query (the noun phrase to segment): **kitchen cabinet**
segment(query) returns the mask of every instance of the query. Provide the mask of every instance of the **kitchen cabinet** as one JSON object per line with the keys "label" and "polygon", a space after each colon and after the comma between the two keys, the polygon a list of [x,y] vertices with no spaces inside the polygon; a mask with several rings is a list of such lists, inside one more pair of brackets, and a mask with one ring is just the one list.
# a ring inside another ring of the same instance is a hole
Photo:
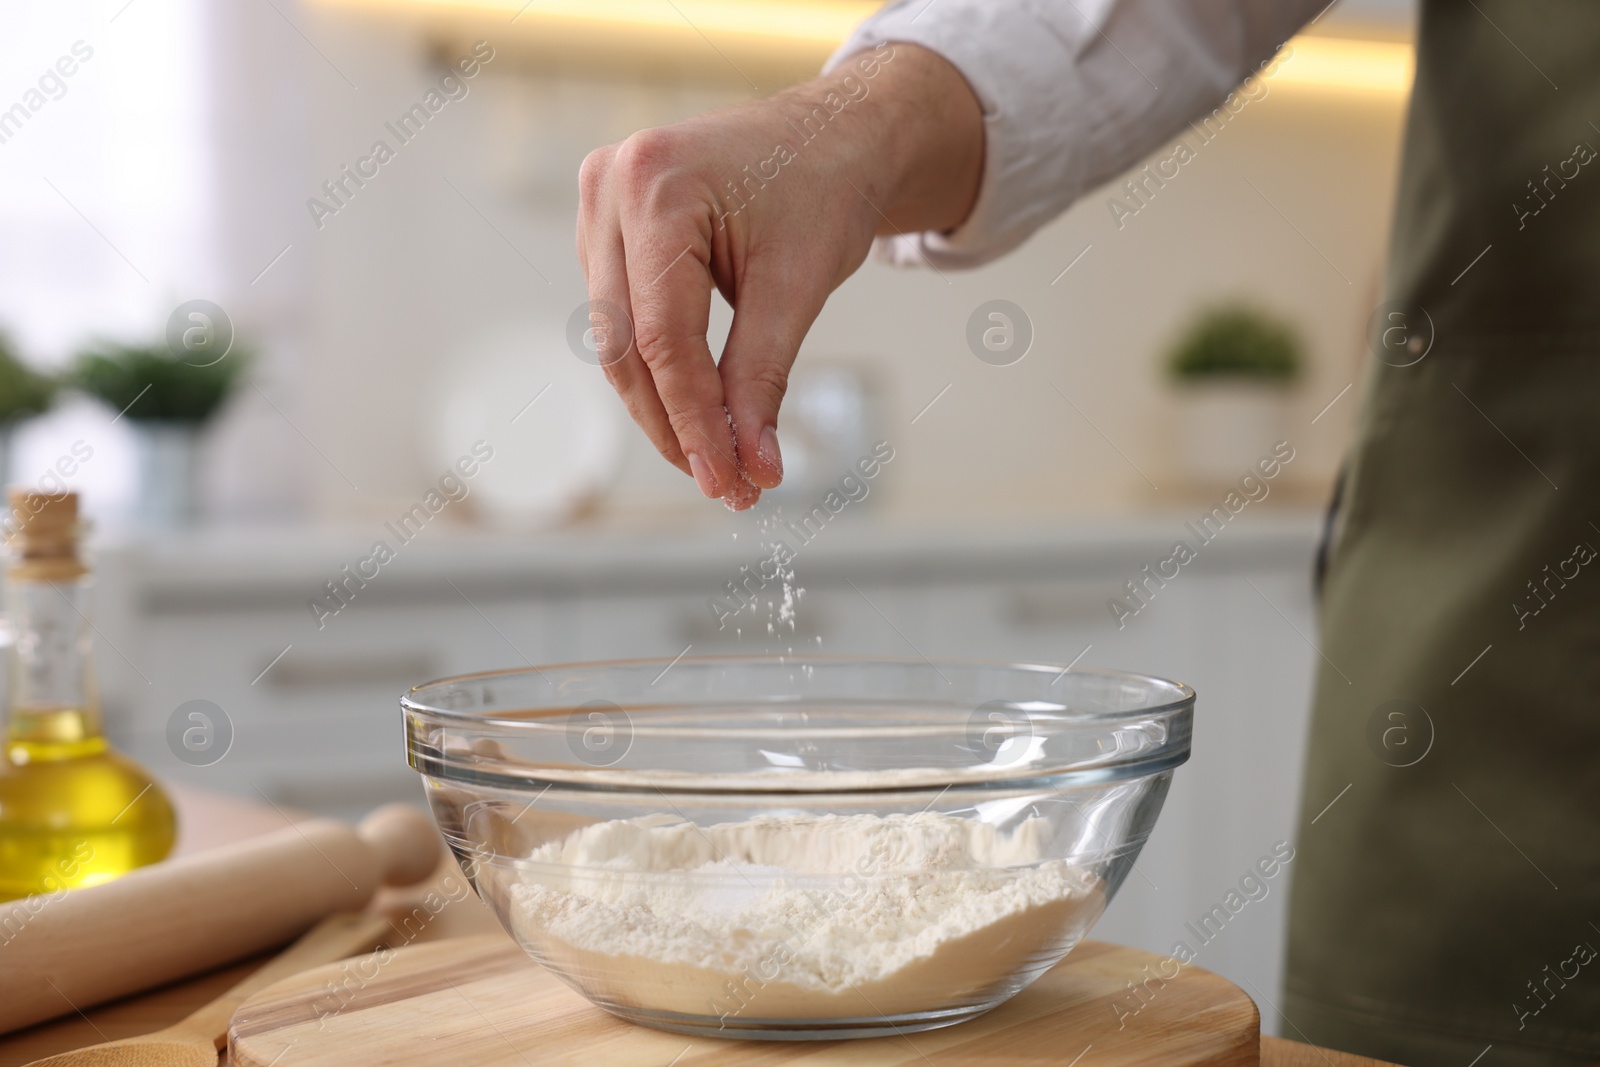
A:
{"label": "kitchen cabinet", "polygon": [[[1318,521],[1309,513],[1269,510],[1245,514],[1164,585],[1147,584],[1148,603],[1120,622],[1107,604],[1155,563],[1185,534],[1182,517],[1006,527],[908,527],[847,515],[802,549],[795,565],[801,598],[794,632],[767,633],[767,608],[744,611],[719,630],[708,602],[760,554],[748,536],[567,534],[518,539],[429,530],[320,626],[309,604],[371,538],[359,531],[232,538],[219,534],[108,546],[100,555],[99,625],[110,731],[117,742],[163,777],[280,804],[353,818],[381,801],[420,798],[415,775],[405,765],[397,697],[410,684],[449,673],[582,659],[810,650],[849,655],[999,658],[1118,667],[1182,679],[1198,691],[1193,759],[1178,771],[1157,828],[1095,936],[1167,954],[1180,939],[1197,949],[1199,964],[1269,992],[1276,988],[1291,862],[1210,944],[1198,945],[1186,926],[1216,905],[1277,841],[1292,841],[1315,650],[1310,570]],[[166,723],[178,705],[197,698],[215,703],[233,724],[232,748],[211,766],[190,767],[168,749]]]}

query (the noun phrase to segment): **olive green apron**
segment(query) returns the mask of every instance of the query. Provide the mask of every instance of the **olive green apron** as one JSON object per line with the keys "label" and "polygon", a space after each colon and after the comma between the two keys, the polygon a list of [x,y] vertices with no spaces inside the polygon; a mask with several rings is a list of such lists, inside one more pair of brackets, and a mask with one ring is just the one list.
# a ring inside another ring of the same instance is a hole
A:
{"label": "olive green apron", "polygon": [[1283,1031],[1293,1037],[1417,1067],[1590,1063],[1600,1060],[1600,553],[1600,83],[1600,1],[1586,0],[1424,0],[1388,284],[1375,372],[1331,537],[1322,607],[1321,650],[1293,885]]}

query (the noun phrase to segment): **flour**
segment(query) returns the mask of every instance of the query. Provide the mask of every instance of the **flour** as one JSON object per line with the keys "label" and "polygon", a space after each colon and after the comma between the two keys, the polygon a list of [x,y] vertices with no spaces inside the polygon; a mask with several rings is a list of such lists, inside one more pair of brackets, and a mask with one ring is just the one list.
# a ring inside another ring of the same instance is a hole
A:
{"label": "flour", "polygon": [[516,865],[520,882],[511,887],[514,932],[541,960],[573,977],[600,1000],[628,1008],[745,1020],[873,1018],[976,1003],[997,996],[1018,971],[1045,965],[1081,937],[1103,908],[1102,884],[1096,874],[1046,856],[1050,823],[1031,817],[1008,833],[974,819],[921,812],[913,815],[787,815],[700,828],[668,815],[598,823],[540,847]]}

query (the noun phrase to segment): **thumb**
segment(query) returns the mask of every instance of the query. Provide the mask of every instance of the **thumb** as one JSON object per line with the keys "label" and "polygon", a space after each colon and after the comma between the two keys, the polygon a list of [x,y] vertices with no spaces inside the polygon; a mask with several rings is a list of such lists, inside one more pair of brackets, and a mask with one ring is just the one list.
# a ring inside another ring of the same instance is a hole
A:
{"label": "thumb", "polygon": [[821,308],[822,296],[813,301],[795,300],[796,287],[770,274],[753,272],[744,279],[737,297],[734,318],[719,367],[727,410],[734,429],[740,465],[752,484],[762,489],[775,488],[783,479],[783,465],[776,434],[779,410],[801,342]]}

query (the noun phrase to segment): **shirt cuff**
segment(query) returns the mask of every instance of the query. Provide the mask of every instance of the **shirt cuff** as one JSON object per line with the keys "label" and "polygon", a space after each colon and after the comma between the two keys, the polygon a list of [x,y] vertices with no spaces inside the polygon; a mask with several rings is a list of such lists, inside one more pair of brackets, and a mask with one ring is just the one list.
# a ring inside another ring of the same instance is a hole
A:
{"label": "shirt cuff", "polygon": [[967,219],[953,231],[903,234],[875,240],[874,257],[899,265],[930,264],[936,267],[976,267],[1019,246],[1081,193],[1083,154],[1072,149],[1084,142],[1083,96],[1069,45],[1025,2],[1000,3],[995,0],[937,0],[930,11],[929,0],[896,0],[862,23],[825,64],[824,72],[832,72],[851,56],[885,42],[915,44],[935,52],[955,66],[973,90],[982,108],[985,136],[985,157],[978,196]]}

